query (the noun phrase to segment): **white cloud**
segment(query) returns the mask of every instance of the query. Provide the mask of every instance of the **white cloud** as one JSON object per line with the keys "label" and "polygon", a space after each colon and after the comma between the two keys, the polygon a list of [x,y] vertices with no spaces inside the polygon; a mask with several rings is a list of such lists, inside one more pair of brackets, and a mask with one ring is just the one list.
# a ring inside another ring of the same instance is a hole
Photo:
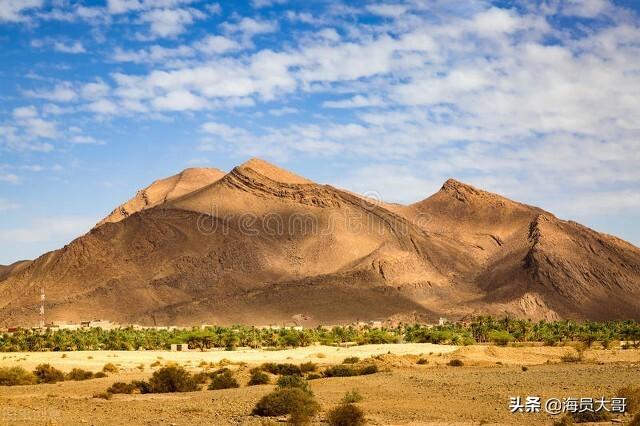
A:
{"label": "white cloud", "polygon": [[73,101],[77,99],[77,94],[73,88],[70,83],[61,83],[63,84],[58,84],[50,91],[37,91],[31,90],[25,91],[25,94],[30,97],[44,99],[57,102],[69,102]]}
{"label": "white cloud", "polygon": [[270,21],[250,18],[248,17],[243,17],[238,21],[233,23],[229,22],[226,22],[220,25],[226,32],[240,36],[244,43],[242,44],[249,45],[253,37],[260,34],[264,34],[276,32],[278,29],[278,25],[276,21]]}
{"label": "white cloud", "polygon": [[300,111],[296,108],[292,107],[281,107],[283,108],[271,109],[269,110],[269,114],[276,116],[283,116],[285,115],[298,113]]}
{"label": "white cloud", "polygon": [[563,3],[562,12],[567,15],[588,18],[594,18],[605,13],[613,8],[612,4],[607,0],[568,0]]}
{"label": "white cloud", "polygon": [[153,103],[154,107],[160,110],[178,111],[193,110],[199,110],[207,107],[207,101],[204,99],[186,90],[176,90],[170,92],[163,96],[154,98]]}
{"label": "white cloud", "polygon": [[224,53],[230,51],[239,49],[240,47],[237,42],[229,38],[223,36],[215,35],[208,35],[197,43],[195,44],[196,49],[202,52],[210,54],[219,54]]}
{"label": "white cloud", "polygon": [[32,105],[28,106],[15,108],[13,111],[13,116],[17,119],[21,119],[37,117],[38,113],[36,107]]}
{"label": "white cloud", "polygon": [[252,0],[252,3],[253,7],[257,8],[261,8],[270,7],[274,5],[279,5],[286,4],[288,0]]}
{"label": "white cloud", "polygon": [[66,44],[62,42],[55,42],[53,46],[56,51],[65,53],[74,54],[85,53],[86,51],[82,43],[78,41],[76,41],[71,44]]}
{"label": "white cloud", "polygon": [[323,102],[322,106],[326,108],[335,108],[339,109],[344,108],[356,108],[375,107],[379,107],[385,105],[384,101],[380,98],[376,96],[368,96],[356,95],[351,98],[342,100],[334,101],[327,101]]}
{"label": "white cloud", "polygon": [[367,10],[375,14],[387,17],[398,17],[404,14],[408,9],[407,5],[399,4],[371,4],[366,6]]}
{"label": "white cloud", "polygon": [[117,105],[113,102],[109,100],[105,99],[100,99],[87,105],[87,109],[98,114],[104,115],[108,115],[117,114],[119,111]]}
{"label": "white cloud", "polygon": [[92,100],[104,97],[108,95],[110,91],[110,86],[106,84],[102,81],[97,81],[89,83],[83,85],[80,90],[81,95],[84,99],[88,99]]}
{"label": "white cloud", "polygon": [[[4,211],[16,209],[20,207],[20,205],[14,202],[12,202],[8,200],[0,198],[0,211]],[[1,175],[0,175],[0,181],[1,179]]]}
{"label": "white cloud", "polygon": [[0,22],[22,22],[28,19],[24,12],[42,7],[44,2],[43,0],[2,0],[0,3]]}
{"label": "white cloud", "polygon": [[141,23],[149,23],[150,27],[149,29],[152,36],[158,37],[171,38],[181,34],[185,31],[186,27],[198,19],[204,18],[204,14],[196,9],[188,8],[182,8],[178,9],[154,9],[144,12],[140,16]]}
{"label": "white cloud", "polygon": [[19,178],[16,174],[4,172],[0,170],[0,182],[6,182],[10,183],[15,184],[19,182]]}
{"label": "white cloud", "polygon": [[86,144],[101,145],[105,143],[103,142],[98,140],[93,137],[85,135],[74,135],[68,140],[72,143],[75,144],[79,144],[88,145]]}

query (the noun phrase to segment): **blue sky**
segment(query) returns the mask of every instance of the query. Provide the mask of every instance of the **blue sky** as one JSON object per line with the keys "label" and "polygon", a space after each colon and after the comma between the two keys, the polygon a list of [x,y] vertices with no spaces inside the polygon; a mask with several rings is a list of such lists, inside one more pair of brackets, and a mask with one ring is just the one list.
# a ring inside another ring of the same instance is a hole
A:
{"label": "blue sky", "polygon": [[253,156],[259,156],[312,179],[361,192],[376,191],[387,201],[414,202],[429,196],[450,176],[542,208],[640,245],[640,26],[638,2],[597,0],[532,2],[419,0],[370,2],[260,0],[219,2],[190,0],[125,0],[91,1],[0,0],[0,264],[33,257],[66,244],[153,180],[193,166],[210,166],[227,170]]}

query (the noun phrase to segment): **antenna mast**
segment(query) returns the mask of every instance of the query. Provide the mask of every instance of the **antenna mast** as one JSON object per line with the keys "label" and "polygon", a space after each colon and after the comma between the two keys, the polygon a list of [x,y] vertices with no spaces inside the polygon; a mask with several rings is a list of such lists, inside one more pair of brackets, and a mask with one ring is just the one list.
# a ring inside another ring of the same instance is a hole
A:
{"label": "antenna mast", "polygon": [[41,303],[40,310],[41,320],[40,322],[41,328],[45,328],[45,294],[44,287],[42,287],[41,290]]}

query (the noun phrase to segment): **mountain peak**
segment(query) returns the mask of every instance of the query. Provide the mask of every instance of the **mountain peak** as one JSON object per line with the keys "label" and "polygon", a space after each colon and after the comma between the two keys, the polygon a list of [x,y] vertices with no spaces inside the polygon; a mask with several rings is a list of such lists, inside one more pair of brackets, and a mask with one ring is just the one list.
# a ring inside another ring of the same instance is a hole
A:
{"label": "mountain peak", "polygon": [[241,171],[249,169],[257,173],[274,181],[291,184],[308,184],[313,182],[305,178],[290,172],[272,164],[259,158],[252,158],[235,168]]}

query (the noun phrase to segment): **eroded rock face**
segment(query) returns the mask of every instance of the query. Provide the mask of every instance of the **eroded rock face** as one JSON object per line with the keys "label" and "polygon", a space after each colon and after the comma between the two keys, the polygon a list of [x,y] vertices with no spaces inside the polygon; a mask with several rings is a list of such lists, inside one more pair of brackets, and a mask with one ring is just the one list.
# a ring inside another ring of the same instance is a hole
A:
{"label": "eroded rock face", "polygon": [[37,323],[40,287],[46,287],[49,320],[109,319],[123,323],[159,324],[238,323],[261,324],[290,321],[331,324],[351,322],[360,319],[403,318],[430,319],[478,314],[510,315],[535,319],[580,318],[640,318],[640,250],[627,242],[596,232],[574,222],[560,220],[551,214],[451,179],[433,196],[409,206],[379,203],[327,185],[320,185],[255,158],[225,174],[217,169],[188,169],[176,175],[156,181],[102,220],[93,230],[64,247],[36,259],[0,268],[0,321],[6,325]]}

